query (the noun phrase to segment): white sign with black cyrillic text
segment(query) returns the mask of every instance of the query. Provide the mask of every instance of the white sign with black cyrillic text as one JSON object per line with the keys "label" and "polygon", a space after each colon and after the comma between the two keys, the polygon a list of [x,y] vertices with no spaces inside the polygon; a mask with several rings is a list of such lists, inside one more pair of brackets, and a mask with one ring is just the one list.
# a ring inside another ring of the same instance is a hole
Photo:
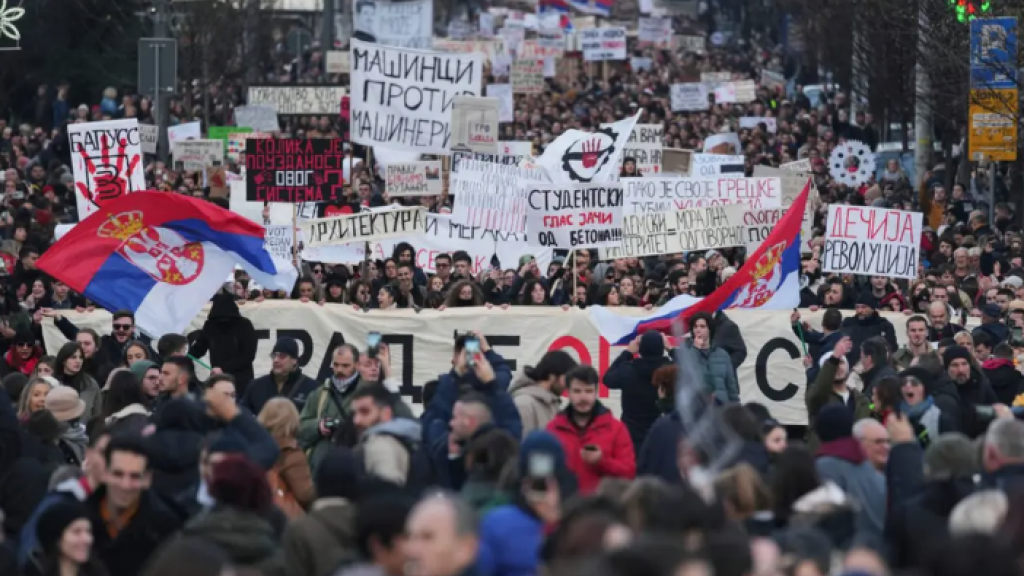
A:
{"label": "white sign with black cyrillic text", "polygon": [[291,261],[293,257],[293,250],[295,235],[292,224],[286,225],[265,225],[265,238],[264,247],[271,255],[274,260],[286,262]]}
{"label": "white sign with black cyrillic text", "polygon": [[67,130],[75,187],[73,192],[76,199],[79,221],[83,220],[104,205],[114,201],[126,194],[146,189],[145,172],[142,155],[141,135],[136,118],[116,120],[69,124]]}
{"label": "white sign with black cyrillic text", "polygon": [[781,164],[780,169],[791,172],[809,172],[812,170],[810,158],[805,158],[800,160]]}
{"label": "white sign with black cyrillic text", "polygon": [[622,237],[623,195],[622,185],[605,183],[601,184],[582,184],[566,186],[530,186],[527,195],[527,236],[529,245],[555,249],[608,248],[621,246]]}
{"label": "white sign with black cyrillic text", "polygon": [[638,48],[652,48],[666,50],[671,49],[673,40],[672,20],[669,18],[646,18],[642,17],[639,19],[638,32]]}
{"label": "white sign with black cyrillic text", "polygon": [[684,52],[692,52],[698,54],[704,54],[706,50],[706,39],[704,36],[694,35],[681,35],[675,37],[676,48]]}
{"label": "white sign with black cyrillic text", "polygon": [[158,126],[149,124],[140,124],[139,127],[141,138],[141,144],[142,152],[146,154],[156,154],[158,145],[159,133]]}
{"label": "white sign with black cyrillic text", "polygon": [[564,56],[566,41],[564,32],[557,27],[552,29],[541,29],[537,31],[536,46],[536,56],[542,58],[560,58]]}
{"label": "white sign with black cyrillic text", "polygon": [[739,127],[742,129],[755,129],[762,123],[766,125],[766,128],[769,133],[776,133],[777,129],[777,122],[776,118],[770,117],[741,117],[739,120]]}
{"label": "white sign with black cyrillic text", "polygon": [[742,177],[745,169],[745,157],[741,155],[709,154],[696,153],[693,156],[690,175],[694,177],[708,177],[726,175],[732,177]]}
{"label": "white sign with black cyrillic text", "polygon": [[468,226],[479,226],[487,229],[519,234],[526,231],[526,194],[528,185],[542,180],[544,175],[540,168],[527,168],[465,159],[460,162],[459,172],[451,175],[450,193],[456,198],[452,218],[455,223]]}
{"label": "white sign with black cyrillic text", "polygon": [[350,70],[350,54],[346,51],[331,50],[327,52],[325,63],[325,69],[328,74],[348,74]]}
{"label": "white sign with black cyrillic text", "polygon": [[423,161],[421,162],[389,163],[386,168],[386,189],[390,197],[437,195],[442,194],[441,166],[439,161]]}
{"label": "white sign with black cyrillic text", "polygon": [[185,171],[199,171],[218,163],[222,163],[224,159],[224,142],[220,140],[186,140],[177,142],[171,146],[175,165],[179,162],[183,163]]}
{"label": "white sign with black cyrillic text", "polygon": [[663,124],[636,124],[632,130],[630,138],[625,147],[621,159],[623,163],[628,157],[634,160],[639,173],[645,175],[655,175],[660,174],[662,170]]}
{"label": "white sign with black cyrillic text", "polygon": [[708,110],[709,106],[708,98],[709,94],[707,86],[702,83],[677,83],[670,86],[671,108],[673,112],[686,111],[701,111]]}
{"label": "white sign with black cyrillic text", "polygon": [[511,72],[511,83],[514,93],[521,94],[537,95],[543,93],[545,88],[544,60],[524,60],[520,59],[513,62]]}
{"label": "white sign with black cyrillic text", "polygon": [[584,60],[589,62],[625,60],[627,56],[627,40],[625,28],[598,28],[583,30],[578,33]]}
{"label": "white sign with black cyrillic text", "polygon": [[[248,93],[248,106],[265,106],[275,111],[277,115],[323,115],[334,117],[340,114],[342,97],[346,94],[346,89],[341,86],[250,86]],[[277,121],[275,117],[272,131],[268,128],[249,127],[265,132],[277,131]],[[235,109],[236,124],[240,126],[245,125],[238,123],[238,109]],[[254,120],[247,120],[250,124]]]}
{"label": "white sign with black cyrillic text", "polygon": [[776,177],[734,178],[673,178],[658,177],[654,178],[625,178],[621,180],[624,187],[624,214],[667,212],[686,209],[736,204],[742,204],[751,209],[774,208],[781,206],[782,187],[780,179]]}
{"label": "white sign with black cyrillic text", "polygon": [[338,217],[307,220],[302,224],[305,243],[312,247],[335,245],[357,242],[365,242],[405,236],[414,236],[424,231],[427,210],[423,206],[397,209],[362,212],[357,214]]}
{"label": "white sign with black cyrillic text", "polygon": [[883,276],[912,280],[917,278],[922,228],[922,213],[881,208],[832,204],[828,208],[825,241],[821,255],[822,271],[828,272]]}
{"label": "white sign with black cyrillic text", "polygon": [[454,54],[387,47],[353,40],[351,67],[352,88],[351,107],[351,139],[356,143],[431,154],[449,155],[451,146],[451,126],[453,102],[456,96],[479,96],[481,92],[482,60],[480,54]]}
{"label": "white sign with black cyrillic text", "polygon": [[601,250],[599,257],[603,260],[675,253],[740,246],[745,243],[743,217],[748,208],[741,205],[728,205],[664,212],[625,215],[623,219],[623,237],[621,246]]}
{"label": "white sign with black cyrillic text", "polygon": [[383,0],[353,0],[353,19],[354,39],[367,42],[372,42],[386,46],[426,49],[431,48],[433,17],[433,0],[417,0],[394,2]]}

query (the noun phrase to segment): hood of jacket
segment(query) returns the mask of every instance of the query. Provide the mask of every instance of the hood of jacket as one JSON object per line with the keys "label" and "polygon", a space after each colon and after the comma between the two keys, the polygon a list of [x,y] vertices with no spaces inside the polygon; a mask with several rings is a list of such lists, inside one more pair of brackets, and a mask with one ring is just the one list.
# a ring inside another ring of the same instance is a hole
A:
{"label": "hood of jacket", "polygon": [[229,507],[215,505],[212,509],[193,518],[182,531],[183,535],[196,537],[214,543],[224,550],[231,558],[233,563],[245,566],[255,565],[272,556],[278,549],[276,536],[272,527],[266,519],[254,513],[240,511]]}
{"label": "hood of jacket", "polygon": [[136,415],[141,415],[148,416],[149,412],[146,407],[138,403],[134,403],[118,411],[106,418],[105,423],[110,425],[129,416]]}
{"label": "hood of jacket", "polygon": [[522,396],[528,396],[540,402],[554,406],[559,407],[561,403],[561,398],[547,389],[525,376],[521,376],[510,386],[508,391],[511,397]]}
{"label": "hood of jacket", "polygon": [[307,516],[321,525],[328,533],[334,539],[342,546],[350,546],[355,537],[355,507],[347,500],[343,498],[330,497],[316,500]]}
{"label": "hood of jacket", "polygon": [[215,321],[238,318],[241,316],[239,309],[232,295],[224,292],[219,292],[211,299],[211,308],[208,316],[208,320]]}
{"label": "hood of jacket", "polygon": [[420,440],[422,432],[421,424],[417,421],[405,418],[395,418],[390,421],[381,423],[371,427],[364,432],[366,437],[377,434],[384,434],[401,437],[414,442]]}
{"label": "hood of jacket", "polygon": [[982,368],[986,370],[996,370],[1002,368],[1006,368],[1015,369],[1013,360],[1006,359],[990,358],[982,363]]}

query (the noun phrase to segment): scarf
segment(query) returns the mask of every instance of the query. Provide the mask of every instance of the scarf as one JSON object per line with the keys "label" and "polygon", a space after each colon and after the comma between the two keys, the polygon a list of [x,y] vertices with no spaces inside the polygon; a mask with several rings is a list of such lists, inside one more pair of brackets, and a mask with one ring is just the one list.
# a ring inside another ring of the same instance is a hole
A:
{"label": "scarf", "polygon": [[352,385],[359,379],[359,373],[357,370],[353,375],[346,379],[340,379],[332,376],[330,380],[339,393],[344,394],[349,388]]}
{"label": "scarf", "polygon": [[909,406],[905,401],[901,402],[901,410],[910,420],[917,420],[934,405],[934,401],[933,397],[929,395],[920,403],[914,406]]}
{"label": "scarf", "polygon": [[13,346],[5,355],[4,359],[11,368],[27,376],[32,374],[42,356],[41,350],[37,347],[33,347],[33,352],[31,357],[27,359],[23,359],[15,353]]}

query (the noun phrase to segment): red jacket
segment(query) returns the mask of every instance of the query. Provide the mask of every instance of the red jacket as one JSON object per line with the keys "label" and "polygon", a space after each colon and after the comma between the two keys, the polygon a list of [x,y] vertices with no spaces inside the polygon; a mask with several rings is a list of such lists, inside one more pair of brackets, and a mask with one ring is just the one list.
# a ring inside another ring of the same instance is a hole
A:
{"label": "red jacket", "polygon": [[[634,450],[628,429],[606,408],[597,402],[594,409],[595,413],[590,423],[582,430],[571,421],[572,407],[568,407],[557,415],[547,426],[547,430],[556,436],[565,450],[567,466],[577,476],[580,494],[589,494],[595,491],[601,479],[605,477],[614,477],[632,479],[636,476],[636,467]],[[602,458],[594,465],[586,464],[580,455],[583,447],[591,444],[596,445],[602,453]]]}

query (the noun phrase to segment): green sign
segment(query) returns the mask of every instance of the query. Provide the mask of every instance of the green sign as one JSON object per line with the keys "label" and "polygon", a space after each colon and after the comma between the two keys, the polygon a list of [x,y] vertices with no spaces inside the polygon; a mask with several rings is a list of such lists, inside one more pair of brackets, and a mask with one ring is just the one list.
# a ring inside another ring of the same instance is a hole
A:
{"label": "green sign", "polygon": [[254,129],[247,127],[221,126],[211,126],[208,130],[208,138],[222,140],[226,149],[227,147],[229,135],[233,133],[252,133]]}

